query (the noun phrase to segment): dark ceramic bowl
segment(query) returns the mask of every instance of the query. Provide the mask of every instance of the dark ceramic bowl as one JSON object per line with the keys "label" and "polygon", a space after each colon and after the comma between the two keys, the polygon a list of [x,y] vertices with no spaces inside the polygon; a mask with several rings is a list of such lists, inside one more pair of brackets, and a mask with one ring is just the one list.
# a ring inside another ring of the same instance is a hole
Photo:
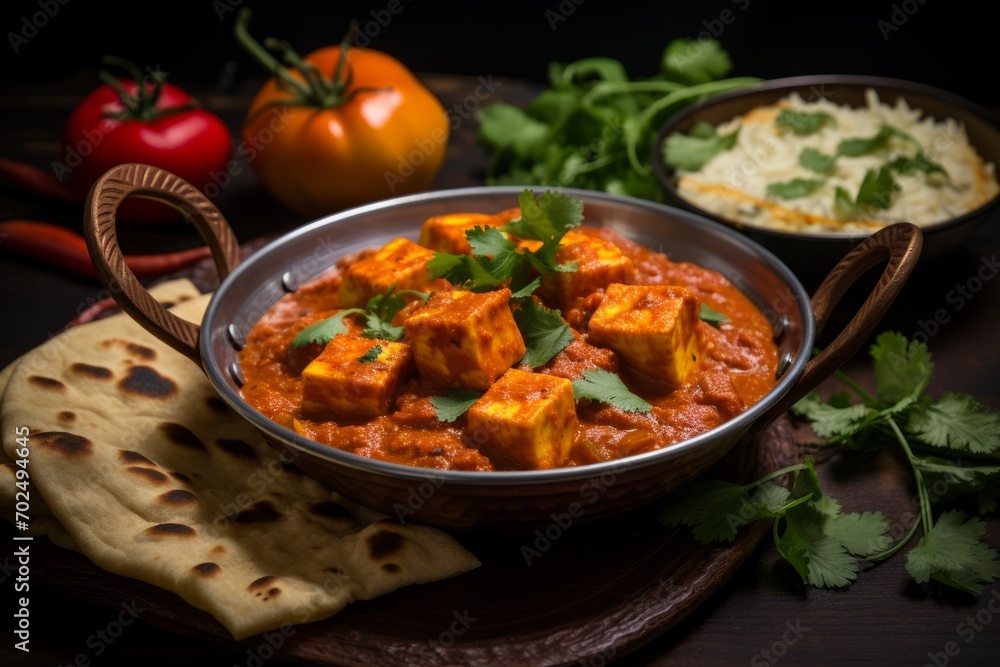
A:
{"label": "dark ceramic bowl", "polygon": [[[825,232],[805,233],[774,230],[746,224],[704,209],[678,195],[675,171],[664,162],[663,146],[668,136],[678,132],[687,133],[701,120],[715,125],[726,122],[757,107],[773,104],[792,93],[798,93],[805,100],[824,98],[839,105],[865,106],[865,89],[874,88],[882,102],[891,105],[902,96],[909,106],[938,121],[951,118],[963,123],[972,145],[984,160],[1000,167],[1000,118],[973,102],[943,90],[917,83],[881,77],[850,75],[815,75],[771,80],[712,97],[685,109],[670,119],[660,130],[654,145],[652,159],[655,170],[670,204],[686,209],[737,230],[772,251],[791,268],[807,287],[815,286],[842,256],[870,234]],[[978,208],[951,219],[921,227],[926,241],[921,266],[958,248],[985,222],[996,217],[1000,198],[995,198]]]}
{"label": "dark ceramic bowl", "polygon": [[[223,398],[303,470],[353,500],[389,515],[449,529],[541,527],[569,511],[577,522],[605,516],[652,501],[702,473],[748,434],[763,428],[827,376],[860,347],[907,278],[920,251],[921,234],[913,225],[898,225],[873,238],[846,258],[826,289],[811,300],[797,279],[774,255],[742,235],[690,213],[648,201],[579,190],[564,190],[584,201],[586,224],[611,226],[625,236],[662,251],[676,260],[689,260],[726,275],[771,319],[782,360],[776,386],[757,404],[721,426],[676,445],[606,463],[539,471],[481,472],[431,470],[373,460],[316,443],[269,420],[241,399],[238,351],[249,330],[278,299],[346,255],[404,236],[415,239],[425,218],[445,213],[507,209],[523,189],[516,187],[479,187],[414,195],[370,204],[332,215],[295,230],[256,252],[240,266],[237,241],[219,211],[196,189],[172,174],[144,165],[129,164],[111,169],[95,186],[88,201],[85,229],[95,266],[123,309],[152,333],[199,364]],[[157,199],[184,211],[212,247],[222,279],[200,326],[184,322],[158,305],[126,268],[117,241],[114,213],[129,195]],[[843,289],[864,271],[887,258],[886,278],[853,322],[821,356],[810,360],[815,338]]]}

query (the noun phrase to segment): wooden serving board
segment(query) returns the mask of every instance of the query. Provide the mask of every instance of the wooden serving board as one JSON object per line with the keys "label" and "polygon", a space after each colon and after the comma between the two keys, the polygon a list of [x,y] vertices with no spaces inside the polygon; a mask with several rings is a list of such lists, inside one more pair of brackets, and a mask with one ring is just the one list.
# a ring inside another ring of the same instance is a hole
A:
{"label": "wooden serving board", "polygon": [[[482,561],[483,567],[456,578],[402,589],[374,600],[355,603],[326,620],[267,633],[241,641],[241,652],[265,660],[270,656],[320,665],[519,665],[604,664],[621,657],[670,629],[720,589],[757,547],[770,528],[762,522],[742,530],[733,544],[701,546],[685,529],[667,529],[658,520],[658,504],[602,521],[577,525],[556,522],[539,532],[500,535],[454,534],[459,541]],[[196,637],[234,648],[238,646],[222,625],[206,612],[197,610],[169,591],[102,570],[82,556],[45,543],[43,555],[36,560],[41,580],[93,603],[115,607],[133,599],[146,608],[141,619],[180,635]],[[797,461],[797,447],[788,418],[781,418],[766,432],[738,444],[706,477],[748,482]],[[190,278],[204,293],[218,288],[218,279],[210,260],[157,280]],[[83,319],[106,316],[118,310],[112,302]],[[242,246],[244,258],[264,244],[266,238]],[[82,323],[79,317],[67,326]]]}
{"label": "wooden serving board", "polygon": [[[752,553],[769,530],[762,522],[743,530],[732,544],[703,546],[694,541],[686,529],[666,529],[658,522],[656,505],[601,522],[549,527],[547,537],[540,533],[492,535],[456,534],[460,542],[483,561],[483,567],[456,578],[402,589],[374,600],[355,603],[326,620],[277,630],[236,643],[214,617],[192,607],[170,591],[102,570],[81,555],[61,549],[44,540],[34,543],[33,582],[91,602],[114,607],[134,599],[142,608],[141,620],[176,633],[211,641],[263,659],[272,657],[321,665],[516,665],[603,664],[619,658],[671,628],[721,588]],[[796,447],[789,422],[783,417],[767,432],[739,444],[709,475],[747,482],[796,461]],[[528,561],[523,552],[529,547],[537,553]]]}

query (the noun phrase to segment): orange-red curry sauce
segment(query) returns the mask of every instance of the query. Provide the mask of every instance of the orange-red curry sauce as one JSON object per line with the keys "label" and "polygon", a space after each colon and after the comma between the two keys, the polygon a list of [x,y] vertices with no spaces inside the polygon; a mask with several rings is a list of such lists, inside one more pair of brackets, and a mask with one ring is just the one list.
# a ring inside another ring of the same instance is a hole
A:
{"label": "orange-red curry sauce", "polygon": [[[775,384],[778,352],[769,323],[754,305],[722,275],[688,263],[674,262],[607,229],[579,228],[616,244],[633,262],[636,284],[682,285],[694,291],[701,301],[730,319],[718,329],[702,321],[697,324],[705,353],[682,387],[662,396],[646,392],[623,371],[622,380],[655,407],[647,414],[630,413],[586,400],[577,403],[579,426],[568,466],[616,459],[678,443],[729,420],[760,400]],[[289,344],[302,329],[333,314],[338,309],[337,294],[343,269],[367,255],[363,253],[346,259],[295,292],[284,296],[253,328],[239,357],[246,381],[242,391],[243,398],[264,415],[289,429],[297,419],[300,432],[320,443],[370,458],[429,468],[486,471],[503,468],[478,451],[476,443],[465,434],[465,416],[451,424],[438,421],[429,397],[449,393],[418,378],[402,385],[392,413],[363,422],[315,422],[303,417],[301,409],[301,362],[288,357]],[[581,329],[572,343],[537,371],[576,380],[584,370],[597,367],[621,372],[616,352],[587,344],[585,323],[604,295],[601,290],[586,301],[586,312],[563,312],[565,319]]]}

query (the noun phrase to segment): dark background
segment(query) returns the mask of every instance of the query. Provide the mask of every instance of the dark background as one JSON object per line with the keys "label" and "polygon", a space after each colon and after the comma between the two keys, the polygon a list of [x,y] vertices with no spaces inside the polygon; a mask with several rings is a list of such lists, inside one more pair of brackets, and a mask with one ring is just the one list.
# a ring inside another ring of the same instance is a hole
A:
{"label": "dark background", "polygon": [[[5,38],[0,46],[0,81],[27,81],[62,76],[69,67],[98,67],[102,54],[124,55],[142,66],[158,64],[177,83],[221,84],[218,93],[246,78],[260,77],[261,70],[242,52],[231,33],[238,6],[254,8],[251,30],[256,37],[281,36],[304,52],[338,42],[354,17],[371,38],[370,46],[393,54],[415,71],[520,77],[543,81],[549,61],[568,61],[592,55],[620,58],[633,77],[654,74],[664,46],[672,39],[713,31],[732,56],[735,74],[769,78],[808,73],[858,73],[905,78],[941,87],[988,106],[1000,106],[1000,92],[996,84],[996,28],[983,3],[948,0],[880,0],[865,2],[782,2],[759,0],[710,0],[696,3],[559,0],[448,3],[417,0],[395,0],[400,13],[388,14],[389,0],[331,2],[210,0],[167,2],[62,0],[7,0],[0,12],[0,27]],[[24,18],[41,11],[39,2],[59,10],[15,55],[9,32],[21,33]],[[373,22],[373,14],[391,18],[384,27]],[[553,22],[561,7],[565,19]]]}

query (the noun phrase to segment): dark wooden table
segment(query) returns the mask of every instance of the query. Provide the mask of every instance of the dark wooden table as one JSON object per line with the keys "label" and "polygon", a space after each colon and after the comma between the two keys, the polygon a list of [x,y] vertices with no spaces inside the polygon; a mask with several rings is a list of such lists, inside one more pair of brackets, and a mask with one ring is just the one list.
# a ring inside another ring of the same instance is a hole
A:
{"label": "dark wooden table", "polygon": [[[1000,584],[988,585],[977,599],[931,593],[910,581],[901,556],[866,570],[846,592],[805,588],[768,540],[726,588],[684,621],[623,660],[632,664],[774,664],[785,659],[790,664],[996,664],[1000,653]],[[970,393],[989,406],[1000,407],[1000,354],[996,329],[1000,318],[1000,278],[996,278],[1000,231],[994,219],[962,251],[918,270],[878,329],[926,335],[936,366],[930,394],[953,390]],[[174,635],[140,622],[95,656],[93,632],[117,616],[117,611],[81,601],[59,582],[31,581],[32,650],[29,656],[13,649],[12,634],[4,630],[0,658],[4,664],[71,664],[80,654],[95,664],[248,664],[248,653],[237,645],[223,647]],[[7,363],[59,331],[79,310],[103,296],[101,285],[4,252],[0,242],[0,296],[4,323],[0,327],[0,366]],[[0,155],[46,168],[58,157],[60,128],[71,106],[97,81],[93,72],[80,72],[66,78],[29,86],[6,86],[0,99]],[[839,453],[822,453],[819,469],[825,489],[850,511],[881,510],[893,523],[893,537],[901,537],[916,514],[915,489],[902,463],[890,452],[856,466]],[[245,168],[216,200],[242,242],[288,230],[308,221],[278,206]],[[466,113],[453,137],[447,161],[433,188],[447,188],[481,184],[486,155],[475,143],[475,120]],[[1,219],[24,218],[56,222],[79,230],[80,207],[33,199],[0,187]],[[138,252],[187,247],[199,243],[192,229],[174,226],[131,229],[125,237],[126,250]],[[254,84],[250,82],[221,94],[194,90],[206,106],[218,112],[236,132]],[[449,108],[470,100],[478,82],[472,78],[430,75],[423,77]],[[538,89],[521,82],[503,80],[489,101],[527,102]],[[866,348],[845,367],[847,374],[872,387]],[[863,288],[851,293],[831,328],[836,331],[863,295]],[[0,565],[10,565],[12,531],[5,527]],[[0,569],[0,589],[5,600],[13,598],[11,573]],[[989,543],[1000,546],[1000,521],[990,518]],[[594,666],[624,656],[595,657]],[[829,381],[821,390],[834,390],[836,381]]]}

